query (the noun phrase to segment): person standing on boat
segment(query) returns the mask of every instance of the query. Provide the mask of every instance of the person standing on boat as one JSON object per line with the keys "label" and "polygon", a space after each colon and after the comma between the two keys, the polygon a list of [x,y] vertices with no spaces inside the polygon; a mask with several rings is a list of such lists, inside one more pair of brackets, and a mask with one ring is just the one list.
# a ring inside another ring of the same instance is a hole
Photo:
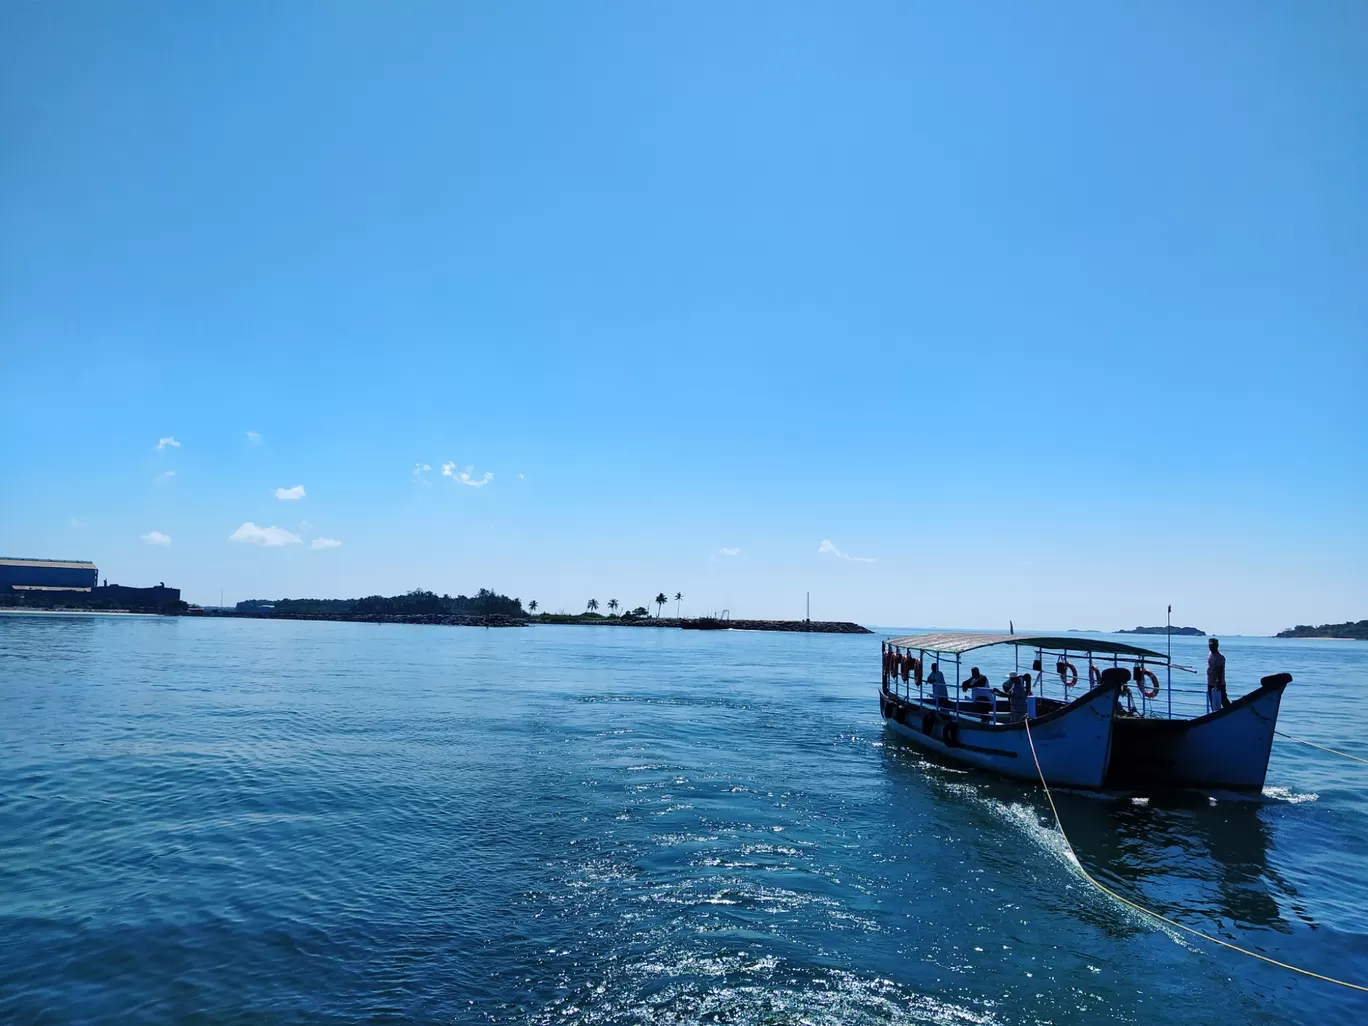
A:
{"label": "person standing on boat", "polygon": [[936,700],[948,699],[948,691],[945,678],[937,663],[933,663],[931,670],[927,677],[926,683],[932,688],[933,696]]}
{"label": "person standing on boat", "polygon": [[1013,674],[1009,678],[1002,692],[1009,700],[1009,722],[1020,722],[1026,718],[1028,707],[1027,699],[1030,689],[1031,678],[1029,674]]}
{"label": "person standing on boat", "polygon": [[1226,689],[1226,659],[1219,649],[1219,640],[1213,637],[1209,639],[1209,649],[1210,653],[1207,670],[1208,703],[1210,712],[1218,711],[1229,704]]}

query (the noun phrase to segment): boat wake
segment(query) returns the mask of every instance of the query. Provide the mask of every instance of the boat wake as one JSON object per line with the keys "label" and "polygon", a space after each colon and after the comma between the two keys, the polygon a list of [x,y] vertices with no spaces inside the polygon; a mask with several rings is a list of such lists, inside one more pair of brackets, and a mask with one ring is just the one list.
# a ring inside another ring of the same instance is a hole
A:
{"label": "boat wake", "polygon": [[1277,786],[1263,788],[1262,797],[1271,803],[1282,804],[1298,804],[1317,801],[1319,797],[1318,793],[1310,792],[1306,793],[1296,792],[1289,788]]}

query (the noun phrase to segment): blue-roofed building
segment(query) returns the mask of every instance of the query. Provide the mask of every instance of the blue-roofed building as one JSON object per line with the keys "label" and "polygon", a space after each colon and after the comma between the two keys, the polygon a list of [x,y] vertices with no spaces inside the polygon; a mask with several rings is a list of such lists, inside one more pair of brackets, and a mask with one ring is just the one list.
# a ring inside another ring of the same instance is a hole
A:
{"label": "blue-roofed building", "polygon": [[98,570],[93,562],[85,561],[0,557],[0,593],[15,591],[68,591],[89,592],[96,587],[98,580]]}

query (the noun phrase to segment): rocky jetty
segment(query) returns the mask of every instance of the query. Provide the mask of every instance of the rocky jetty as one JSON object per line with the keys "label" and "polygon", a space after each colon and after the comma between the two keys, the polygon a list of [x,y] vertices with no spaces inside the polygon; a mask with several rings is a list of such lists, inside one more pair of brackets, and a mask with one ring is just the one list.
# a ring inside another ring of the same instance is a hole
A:
{"label": "rocky jetty", "polygon": [[1133,629],[1122,629],[1115,633],[1122,634],[1157,635],[1170,634],[1176,636],[1206,636],[1206,632],[1194,627],[1166,627],[1162,626],[1150,627],[1137,626]]}
{"label": "rocky jetty", "polygon": [[640,617],[548,616],[520,617],[504,615],[354,613],[346,612],[278,612],[270,610],[200,610],[191,614],[217,617],[371,623],[388,623],[478,627],[524,627],[532,623],[617,627],[718,629],[839,634],[871,634],[871,630],[851,622],[735,619],[723,620]]}
{"label": "rocky jetty", "polygon": [[535,618],[540,622],[591,626],[677,628],[691,629],[772,631],[802,633],[870,634],[874,632],[856,623],[836,621],[762,620],[737,619],[717,620],[702,618],[697,620],[657,617],[557,617]]}

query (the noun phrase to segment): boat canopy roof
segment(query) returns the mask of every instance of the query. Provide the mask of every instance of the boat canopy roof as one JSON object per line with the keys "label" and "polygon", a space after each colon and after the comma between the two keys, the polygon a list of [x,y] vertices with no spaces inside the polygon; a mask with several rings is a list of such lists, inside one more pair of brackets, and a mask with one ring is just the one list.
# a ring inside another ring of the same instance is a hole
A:
{"label": "boat canopy roof", "polygon": [[1129,655],[1148,658],[1167,659],[1162,653],[1118,642],[1092,639],[1080,636],[1070,637],[1035,635],[942,632],[906,636],[890,639],[887,643],[892,646],[948,654],[958,654],[995,645],[1006,645],[1053,650],[1064,650],[1082,653]]}

